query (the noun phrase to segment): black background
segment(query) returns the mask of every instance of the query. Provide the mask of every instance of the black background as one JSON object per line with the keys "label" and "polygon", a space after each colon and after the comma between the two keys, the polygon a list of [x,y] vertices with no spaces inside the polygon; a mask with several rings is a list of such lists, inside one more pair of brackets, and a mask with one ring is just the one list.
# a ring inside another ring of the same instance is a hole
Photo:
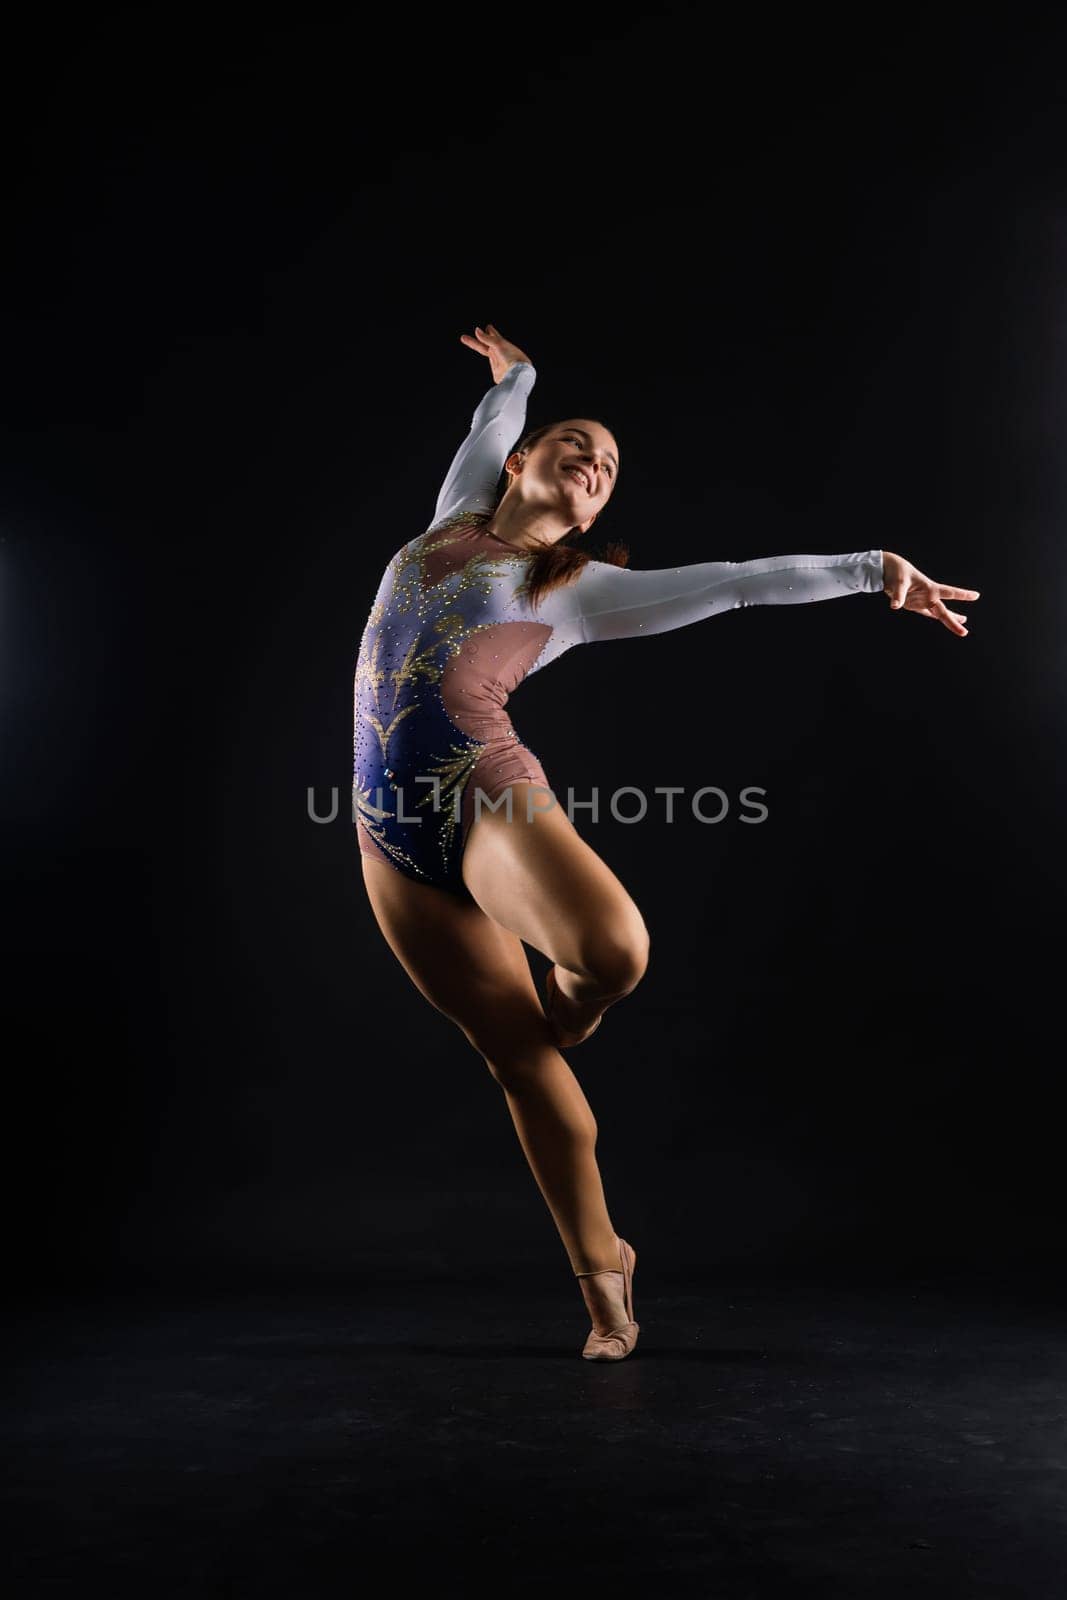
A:
{"label": "black background", "polygon": [[[490,376],[458,336],[491,319],[538,367],[527,423],[592,414],[616,431],[623,470],[598,535],[627,542],[635,568],[800,551],[897,550],[937,580],[980,589],[966,640],[881,598],[748,610],[653,638],[575,650],[521,687],[509,709],[558,789],[719,785],[733,802],[719,825],[575,821],[635,896],[653,935],[647,978],[572,1061],[599,1119],[601,1163],[614,1224],[666,1262],[1039,1263],[1058,1247],[1063,735],[1067,156],[1062,24],[1053,9],[726,16],[679,4],[625,21],[611,8],[271,20],[255,14],[113,9],[11,34],[5,72],[4,426],[0,508],[9,1277],[44,1284],[216,1275],[236,1282],[521,1259],[566,1265],[486,1065],[412,987],[372,919],[349,822],[352,668],[384,562],[429,521],[439,484]],[[737,797],[747,784],[766,787],[767,822],[744,825]]]}

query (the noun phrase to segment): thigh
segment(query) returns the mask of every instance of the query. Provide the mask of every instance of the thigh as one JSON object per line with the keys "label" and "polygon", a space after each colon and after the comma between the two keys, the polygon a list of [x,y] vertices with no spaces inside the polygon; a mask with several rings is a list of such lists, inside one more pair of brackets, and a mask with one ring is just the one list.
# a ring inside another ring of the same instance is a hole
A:
{"label": "thigh", "polygon": [[563,967],[575,972],[605,971],[621,955],[623,967],[648,946],[648,932],[639,909],[617,876],[576,830],[560,801],[547,805],[544,791],[535,785],[517,782],[511,786],[513,801],[510,820],[504,806],[495,812],[483,808],[470,825],[463,853],[462,878],[477,904],[491,919]]}
{"label": "thigh", "polygon": [[362,858],[363,877],[374,915],[387,943],[424,998],[462,1029],[475,1048],[496,1059],[525,1035],[541,1039],[547,1026],[522,940],[485,913],[476,903],[442,888],[419,882],[366,854]]}

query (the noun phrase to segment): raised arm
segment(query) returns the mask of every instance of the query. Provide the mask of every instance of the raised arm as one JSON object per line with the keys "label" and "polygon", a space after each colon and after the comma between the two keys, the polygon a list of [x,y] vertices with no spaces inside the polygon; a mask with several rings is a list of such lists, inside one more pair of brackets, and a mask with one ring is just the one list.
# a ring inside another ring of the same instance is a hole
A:
{"label": "raised arm", "polygon": [[504,462],[522,434],[525,426],[527,399],[536,378],[535,368],[523,352],[503,339],[491,327],[476,340],[463,336],[464,341],[490,355],[495,381],[475,410],[469,433],[454,457],[441,487],[431,527],[450,516],[468,511],[491,512],[496,504],[496,494]]}

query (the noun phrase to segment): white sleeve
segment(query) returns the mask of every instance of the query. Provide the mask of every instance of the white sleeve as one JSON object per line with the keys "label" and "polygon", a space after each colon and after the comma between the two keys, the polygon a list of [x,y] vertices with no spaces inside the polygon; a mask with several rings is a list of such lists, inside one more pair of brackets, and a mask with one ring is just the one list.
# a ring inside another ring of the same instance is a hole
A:
{"label": "white sleeve", "polygon": [[495,508],[500,477],[505,461],[524,431],[527,398],[536,378],[535,368],[528,362],[515,362],[507,370],[501,380],[489,389],[474,412],[469,433],[454,457],[439,493],[431,528],[445,518],[467,511],[490,512]]}
{"label": "white sleeve", "polygon": [[882,550],[842,554],[808,554],[773,556],[739,562],[719,561],[662,569],[636,570],[596,561],[587,562],[573,584],[583,639],[590,642],[658,633],[681,627],[728,610],[752,605],[799,604],[834,598],[851,593],[878,593],[884,586]]}

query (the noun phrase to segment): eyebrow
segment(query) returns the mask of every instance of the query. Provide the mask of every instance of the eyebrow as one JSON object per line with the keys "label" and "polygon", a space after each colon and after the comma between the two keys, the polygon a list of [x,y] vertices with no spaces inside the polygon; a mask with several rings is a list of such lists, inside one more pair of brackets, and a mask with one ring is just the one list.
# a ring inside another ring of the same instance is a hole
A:
{"label": "eyebrow", "polygon": [[[568,427],[562,431],[576,432],[588,440],[591,440],[591,436],[587,431],[580,428],[572,427]],[[614,463],[617,471],[618,469],[618,460],[612,452],[608,451],[606,453]]]}

